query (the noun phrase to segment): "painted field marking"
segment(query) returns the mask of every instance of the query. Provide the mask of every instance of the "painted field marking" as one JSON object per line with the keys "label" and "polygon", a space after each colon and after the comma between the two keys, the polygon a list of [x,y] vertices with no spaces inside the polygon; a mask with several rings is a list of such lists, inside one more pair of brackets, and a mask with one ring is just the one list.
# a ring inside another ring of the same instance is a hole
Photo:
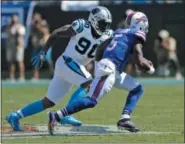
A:
{"label": "painted field marking", "polygon": [[[58,125],[55,128],[54,136],[89,136],[108,135],[119,135],[124,134],[124,135],[128,134],[145,135],[154,135],[163,134],[161,135],[168,134],[180,134],[180,132],[166,132],[148,131],[142,131],[135,133],[131,133],[125,130],[118,130],[118,128],[114,125],[100,125],[89,124],[79,127],[64,126]],[[9,126],[5,126],[1,127],[2,131],[2,138],[5,139],[24,138],[33,138],[46,137],[50,136],[47,129],[47,125],[25,125],[22,128],[26,131],[22,132],[12,132],[10,127]]]}

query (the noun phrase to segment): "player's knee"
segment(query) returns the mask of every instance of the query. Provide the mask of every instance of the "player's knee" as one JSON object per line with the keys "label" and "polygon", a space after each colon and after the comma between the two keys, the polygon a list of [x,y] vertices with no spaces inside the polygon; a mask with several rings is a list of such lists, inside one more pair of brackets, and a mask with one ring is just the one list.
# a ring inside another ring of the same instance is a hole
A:
{"label": "player's knee", "polygon": [[54,103],[46,97],[43,99],[43,105],[44,109],[50,108],[54,106],[56,104]]}
{"label": "player's knee", "polygon": [[131,93],[135,94],[139,93],[143,93],[144,89],[143,91],[143,86],[142,85],[138,85],[137,87],[130,91]]}

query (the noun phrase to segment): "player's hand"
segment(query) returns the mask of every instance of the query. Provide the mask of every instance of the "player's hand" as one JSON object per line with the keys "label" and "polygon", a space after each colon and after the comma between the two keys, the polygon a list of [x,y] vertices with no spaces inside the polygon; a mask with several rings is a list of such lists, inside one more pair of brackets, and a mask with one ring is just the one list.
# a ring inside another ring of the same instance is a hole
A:
{"label": "player's hand", "polygon": [[154,67],[152,62],[149,60],[148,61],[149,65],[153,67]]}
{"label": "player's hand", "polygon": [[153,63],[149,60],[145,59],[147,58],[142,58],[140,61],[140,65],[137,66],[138,70],[142,72],[143,73],[145,73],[149,71],[152,66],[153,68]]}
{"label": "player's hand", "polygon": [[148,72],[149,74],[153,74],[155,71],[155,69],[152,62],[149,60],[148,61],[148,62],[150,66],[150,70]]}
{"label": "player's hand", "polygon": [[45,53],[42,49],[36,56],[31,59],[32,65],[36,68],[38,69],[42,67],[44,61],[46,56],[46,51]]}

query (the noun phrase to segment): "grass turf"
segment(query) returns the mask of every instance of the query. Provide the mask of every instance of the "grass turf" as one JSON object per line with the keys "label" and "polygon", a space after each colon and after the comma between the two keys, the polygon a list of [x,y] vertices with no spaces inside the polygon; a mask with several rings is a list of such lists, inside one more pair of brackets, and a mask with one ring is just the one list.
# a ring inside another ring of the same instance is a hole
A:
{"label": "grass turf", "polygon": [[[144,86],[144,94],[136,108],[133,114],[133,121],[140,127],[145,131],[172,132],[179,132],[174,134],[162,134],[158,135],[154,134],[146,135],[116,135],[94,136],[66,136],[62,137],[60,136],[50,137],[11,139],[3,139],[2,142],[5,143],[54,143],[54,142],[61,143],[67,142],[70,143],[76,143],[99,142],[119,142],[124,143],[141,142],[139,143],[148,142],[156,142],[160,143],[169,142],[184,142],[184,86]],[[127,92],[122,90],[114,89],[102,99],[98,106],[93,109],[86,110],[76,114],[76,117],[88,124],[102,124],[104,125],[109,124],[114,125],[119,120],[123,105],[124,105]],[[47,87],[37,87],[32,86],[30,87],[12,87],[2,88],[2,121],[3,125],[7,125],[7,122],[4,120],[7,113],[20,108],[31,102],[41,98],[44,96],[47,89]],[[47,123],[47,116],[46,111],[31,117],[26,118],[22,120],[21,119],[21,123],[40,124]],[[56,106],[52,110],[56,110],[65,106],[71,92]]]}

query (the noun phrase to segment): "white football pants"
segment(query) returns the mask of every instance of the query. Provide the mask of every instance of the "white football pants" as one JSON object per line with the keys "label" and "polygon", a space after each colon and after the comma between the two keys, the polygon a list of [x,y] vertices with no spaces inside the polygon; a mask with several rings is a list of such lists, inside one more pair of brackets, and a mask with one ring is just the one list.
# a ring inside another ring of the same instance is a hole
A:
{"label": "white football pants", "polygon": [[113,62],[112,62],[108,59],[102,59],[102,60],[97,63],[96,62],[95,71],[95,78],[94,78],[89,92],[88,95],[89,96],[97,101],[97,102],[112,89],[113,86],[118,87],[116,88],[124,89],[128,91],[130,91],[137,87],[140,83],[132,78],[132,77],[123,72],[121,74],[117,71]]}
{"label": "white football pants", "polygon": [[54,76],[49,85],[46,97],[54,103],[58,103],[61,99],[65,95],[69,92],[73,85],[75,85],[79,86],[83,83],[88,81],[92,79],[92,77],[90,73],[88,72],[84,66],[76,62],[75,62],[70,58],[66,56],[61,55],[57,60],[55,66]]}

